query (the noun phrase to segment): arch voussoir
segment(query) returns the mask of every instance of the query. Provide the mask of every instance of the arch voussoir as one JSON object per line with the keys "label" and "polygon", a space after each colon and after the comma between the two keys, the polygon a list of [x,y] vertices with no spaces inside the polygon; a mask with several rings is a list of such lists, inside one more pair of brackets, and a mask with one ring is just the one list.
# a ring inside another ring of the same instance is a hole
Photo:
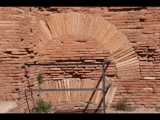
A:
{"label": "arch voussoir", "polygon": [[112,24],[107,21],[100,16],[90,14],[86,14],[74,12],[70,12],[72,13],[58,13],[51,15],[46,19],[46,24],[44,20],[41,20],[39,25],[40,27],[40,37],[41,41],[39,42],[39,46],[42,46],[46,44],[55,38],[60,38],[63,36],[85,36],[93,38],[98,43],[103,45],[104,49],[107,49],[111,54],[116,64],[117,68],[117,71],[121,72],[118,69],[123,67],[123,66],[135,64],[135,66],[138,66],[139,61],[136,57],[135,51],[125,35],[120,31]]}
{"label": "arch voussoir", "polygon": [[[88,14],[73,12],[69,13],[61,13],[51,14],[45,21],[41,20],[39,24],[40,32],[39,50],[44,49],[43,52],[50,51],[53,46],[58,52],[54,54],[50,60],[55,60],[54,57],[64,56],[63,60],[79,60],[84,58],[88,59],[84,61],[95,61],[96,58],[100,60],[103,58],[103,54],[101,57],[93,57],[93,55],[104,53],[105,49],[107,51],[114,62],[116,67],[116,73],[118,78],[131,78],[140,74],[139,69],[139,61],[133,47],[130,43],[126,36],[120,31],[112,24],[105,20],[103,17],[91,14]],[[72,81],[64,79],[59,80],[59,78],[49,81],[43,84],[42,87],[47,88],[67,88],[76,86],[77,87],[87,88],[88,87],[95,87],[96,83],[91,80],[87,80],[83,79],[81,80],[77,79]],[[42,93],[42,97],[55,102],[60,102],[65,100],[68,101],[88,101],[89,97],[85,97],[83,92],[76,92],[66,91],[64,92],[58,92]],[[102,97],[99,91],[95,93],[93,101],[98,103],[100,100],[100,96]],[[93,42],[97,43],[97,47],[93,48],[93,46],[86,46],[89,48],[80,49],[87,44],[92,44]],[[85,56],[82,57],[82,54],[76,55],[75,53],[78,51],[84,53]],[[58,42],[57,45],[53,45],[49,47],[46,47],[52,44],[56,44],[56,40]],[[102,45],[103,52],[98,50]],[[66,43],[66,45],[61,46],[61,43]],[[74,51],[69,53],[69,49]],[[91,95],[88,91],[88,96],[92,96]],[[75,46],[71,46],[74,42]],[[111,71],[114,71],[113,67]],[[56,96],[62,96],[59,98]],[[87,53],[89,51],[90,55]],[[72,53],[75,54],[71,56]],[[44,59],[43,57],[39,59]],[[89,60],[91,58],[94,60]],[[64,98],[61,97],[64,96]],[[56,72],[59,73],[61,72]],[[101,76],[96,76],[99,77]]]}

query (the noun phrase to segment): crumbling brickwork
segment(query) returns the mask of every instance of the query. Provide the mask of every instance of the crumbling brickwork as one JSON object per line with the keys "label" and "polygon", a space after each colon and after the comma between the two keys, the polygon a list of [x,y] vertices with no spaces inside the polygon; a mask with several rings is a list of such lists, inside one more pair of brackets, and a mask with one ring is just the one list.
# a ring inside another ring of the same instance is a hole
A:
{"label": "crumbling brickwork", "polygon": [[[143,106],[147,109],[155,109],[156,107],[160,107],[159,98],[160,93],[159,90],[159,46],[160,48],[159,39],[159,15],[160,7],[1,7],[0,18],[0,67],[0,101],[15,101],[19,106],[11,112],[25,112],[32,108],[39,98],[39,92],[27,93],[26,96],[24,90],[30,88],[39,88],[37,77],[39,73],[42,73],[44,77],[44,82],[41,87],[45,88],[49,88],[52,86],[47,86],[48,82],[61,81],[71,78],[80,79],[84,80],[89,79],[93,81],[98,81],[101,75],[101,66],[96,67],[94,66],[77,66],[45,67],[29,66],[31,67],[24,66],[24,63],[70,62],[99,62],[106,61],[112,57],[113,61],[106,71],[106,78],[117,88],[112,104],[115,104],[121,97],[129,98],[129,102],[134,108],[138,109]],[[73,100],[69,100],[67,105]]]}

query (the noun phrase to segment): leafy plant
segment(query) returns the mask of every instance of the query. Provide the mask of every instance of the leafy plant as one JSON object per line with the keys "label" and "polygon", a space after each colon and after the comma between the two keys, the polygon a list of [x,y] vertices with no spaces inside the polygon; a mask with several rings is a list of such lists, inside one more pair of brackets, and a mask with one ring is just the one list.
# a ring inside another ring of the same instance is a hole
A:
{"label": "leafy plant", "polygon": [[127,103],[127,99],[123,99],[125,98],[121,99],[121,100],[116,103],[118,104],[113,105],[113,107],[116,111],[120,110],[125,111],[132,111],[134,109],[129,105]]}
{"label": "leafy plant", "polygon": [[32,113],[43,113],[47,112],[52,108],[52,104],[49,102],[47,102],[41,99],[41,100],[38,101],[37,106],[32,109],[31,112]]}
{"label": "leafy plant", "polygon": [[42,79],[44,78],[40,73],[37,78],[37,79],[40,85],[42,82],[44,81]]}

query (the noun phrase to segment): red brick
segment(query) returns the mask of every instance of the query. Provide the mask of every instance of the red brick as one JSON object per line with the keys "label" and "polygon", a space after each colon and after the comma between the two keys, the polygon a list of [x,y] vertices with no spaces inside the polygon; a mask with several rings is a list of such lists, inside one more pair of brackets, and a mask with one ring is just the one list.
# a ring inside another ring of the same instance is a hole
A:
{"label": "red brick", "polygon": [[[2,6],[1,10],[3,13],[0,18],[6,21],[18,21],[12,26],[1,26],[0,28],[1,34],[0,32],[1,43],[0,52],[1,62],[0,64],[2,73],[0,73],[0,80],[6,81],[12,87],[12,82],[21,83],[24,78],[24,69],[22,71],[20,70],[22,66],[23,62],[33,63],[37,60],[39,63],[46,62],[65,61],[67,62],[74,61],[95,62],[99,60],[106,60],[110,56],[109,51],[105,46],[99,44],[94,38],[90,38],[87,36],[82,35],[81,36],[65,36],[65,39],[59,40],[62,38],[55,38],[47,43],[48,44],[43,43],[45,47],[39,47],[37,43],[39,42],[39,32],[45,36],[39,29],[38,24],[39,20],[44,19],[46,22],[48,16],[52,11],[49,12],[45,10],[44,11],[40,11],[36,14],[38,9],[33,8],[30,12],[30,8],[22,7],[14,9],[12,8],[3,8]],[[144,80],[144,77],[155,77],[155,80],[159,80],[159,50],[158,52],[159,42],[158,35],[159,31],[158,18],[156,14],[160,11],[156,8],[152,8],[128,12],[126,11],[131,7],[109,7],[108,11],[104,13],[105,10],[100,8],[84,8],[86,7],[78,8],[57,8],[58,12],[62,13],[63,12],[65,13],[70,11],[74,12],[91,13],[98,14],[102,17],[104,15],[103,19],[111,23],[121,31],[126,36],[129,41],[134,47],[136,52],[135,56],[137,56],[140,61],[140,69],[135,67],[133,71],[129,68],[132,66],[127,67],[123,67],[124,69],[117,73],[117,77],[114,78],[109,75],[109,79],[118,80],[113,83],[118,89],[116,92],[114,99],[118,96],[125,95],[127,94],[127,90],[132,93],[131,97],[134,96],[137,101],[141,98],[144,99],[149,100],[151,96],[159,96],[158,83],[156,82],[152,82],[148,79]],[[34,68],[30,67],[27,71],[29,76],[28,80],[34,85],[38,84],[35,81],[39,72],[40,74],[41,70],[44,72],[45,80],[51,80],[53,76],[57,76],[58,74],[62,74],[62,78],[65,76],[69,78],[73,75],[66,74],[64,70],[60,69],[56,71],[52,70],[43,70],[37,67],[38,68]],[[86,68],[88,72],[87,74],[93,79],[97,80],[101,73],[101,69],[94,70],[96,66],[92,66],[88,70],[85,66],[78,69],[74,67],[72,68],[78,73]],[[141,89],[146,87],[153,87],[155,91],[153,92],[146,92]],[[116,69],[110,69],[109,66],[107,70],[108,74],[112,75],[116,73]],[[22,111],[28,107],[22,104],[17,111]],[[154,55],[147,59],[146,56],[149,52]],[[154,107],[149,103],[144,106],[148,108]],[[139,20],[139,18],[147,18],[148,22]],[[27,86],[29,84],[26,82],[19,87]],[[19,13],[26,13],[19,16],[13,16]],[[155,97],[150,100],[157,101],[159,100]],[[129,56],[121,60],[125,60],[132,56]],[[8,96],[7,100],[12,99],[11,96]],[[141,21],[141,25],[136,24]],[[80,40],[82,42],[76,42],[76,40]],[[28,11],[31,15],[27,16]],[[8,60],[8,63],[2,63]],[[22,62],[22,63],[15,63],[18,61]],[[112,66],[116,67],[117,63]],[[134,106],[135,107],[140,107],[140,105]],[[139,17],[135,17],[138,13]],[[90,74],[89,70],[93,70]],[[2,89],[2,92],[6,92],[6,91]],[[139,75],[139,70],[142,72]],[[97,75],[92,73],[92,72],[97,73]],[[136,28],[134,29],[127,29],[129,28]],[[22,100],[15,99],[21,102],[21,101]],[[43,9],[49,9],[48,7]],[[86,22],[84,17],[84,23]],[[28,47],[28,50],[24,49]],[[32,54],[40,52],[38,54]],[[45,55],[41,57],[39,55]],[[75,55],[78,57],[72,57]],[[33,59],[32,56],[36,56]],[[34,44],[36,46],[34,49]],[[130,76],[126,78],[125,76]],[[27,81],[27,78],[24,79]],[[19,31],[18,33],[15,31]],[[8,49],[6,53],[6,49]],[[51,54],[53,54],[51,58]],[[30,97],[30,101],[32,101]],[[33,102],[31,105],[33,106]]]}

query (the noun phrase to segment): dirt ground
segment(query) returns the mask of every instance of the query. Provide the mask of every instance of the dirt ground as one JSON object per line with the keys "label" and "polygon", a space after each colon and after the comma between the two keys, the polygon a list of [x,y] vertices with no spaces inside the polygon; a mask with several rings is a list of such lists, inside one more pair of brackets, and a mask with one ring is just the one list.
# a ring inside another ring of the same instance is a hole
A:
{"label": "dirt ground", "polygon": [[[84,111],[80,109],[78,110],[52,110],[49,112],[47,113],[62,114],[103,114],[103,110],[102,109],[97,111],[98,112],[94,113],[95,111],[95,109],[91,109]],[[106,114],[113,114],[111,113],[116,114],[114,113],[119,114],[146,114],[144,113],[151,114],[159,114],[160,112],[160,111],[152,110],[141,110],[127,111],[120,111],[110,110],[106,110]]]}
{"label": "dirt ground", "polygon": [[107,109],[106,114],[109,113],[110,114],[111,113],[124,114],[132,114],[136,113],[137,114],[149,113],[153,114],[151,113],[159,114],[160,112],[154,111],[148,111],[144,110],[138,111],[118,111],[108,110]]}

